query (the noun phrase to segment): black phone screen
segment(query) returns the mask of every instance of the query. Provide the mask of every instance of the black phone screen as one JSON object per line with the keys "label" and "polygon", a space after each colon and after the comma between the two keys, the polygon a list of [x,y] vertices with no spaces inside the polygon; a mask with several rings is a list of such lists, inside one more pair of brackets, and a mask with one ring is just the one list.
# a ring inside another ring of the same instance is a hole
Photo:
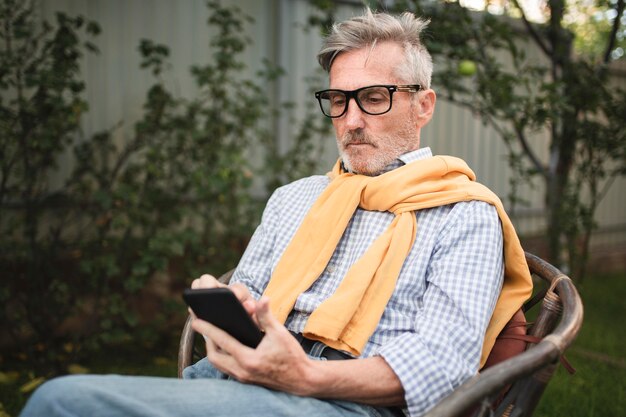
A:
{"label": "black phone screen", "polygon": [[264,335],[246,311],[243,306],[230,289],[226,288],[209,288],[205,289],[185,289],[183,293],[183,298],[197,317],[208,322],[225,331],[234,337],[243,344],[253,348],[256,348]]}

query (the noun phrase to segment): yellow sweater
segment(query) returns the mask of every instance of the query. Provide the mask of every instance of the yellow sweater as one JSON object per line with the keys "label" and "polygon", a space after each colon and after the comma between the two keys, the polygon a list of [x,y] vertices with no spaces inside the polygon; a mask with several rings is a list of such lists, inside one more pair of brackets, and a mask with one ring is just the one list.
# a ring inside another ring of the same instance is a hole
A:
{"label": "yellow sweater", "polygon": [[283,323],[292,309],[298,296],[310,287],[326,267],[355,210],[360,207],[366,210],[387,211],[395,214],[394,220],[350,269],[334,294],[322,303],[309,317],[303,333],[306,337],[321,341],[334,348],[346,351],[358,356],[375,329],[392,294],[403,263],[413,244],[417,225],[413,211],[464,201],[479,200],[495,205],[502,224],[504,241],[505,277],[502,290],[486,332],[481,358],[481,366],[485,362],[498,334],[532,292],[532,282],[523,251],[513,226],[498,197],[486,187],[476,182],[474,173],[462,159],[446,156],[437,156],[415,161],[392,171],[373,177],[342,172],[339,160],[329,175],[332,180],[313,205],[280,260],[265,291],[270,300],[271,311]]}

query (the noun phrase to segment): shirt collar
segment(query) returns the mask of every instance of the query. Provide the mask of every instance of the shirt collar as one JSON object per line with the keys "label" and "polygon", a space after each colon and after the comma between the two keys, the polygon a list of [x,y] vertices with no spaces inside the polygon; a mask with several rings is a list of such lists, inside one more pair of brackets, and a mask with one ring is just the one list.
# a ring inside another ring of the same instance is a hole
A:
{"label": "shirt collar", "polygon": [[430,147],[425,147],[403,154],[398,158],[402,163],[404,165],[417,160],[427,159],[433,156]]}

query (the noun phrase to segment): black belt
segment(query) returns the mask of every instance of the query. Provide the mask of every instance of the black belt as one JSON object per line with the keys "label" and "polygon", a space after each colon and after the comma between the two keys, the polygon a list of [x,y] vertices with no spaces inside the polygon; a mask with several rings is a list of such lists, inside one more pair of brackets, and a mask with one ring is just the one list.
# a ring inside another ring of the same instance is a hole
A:
{"label": "black belt", "polygon": [[[321,353],[319,356],[327,359],[328,360],[338,360],[355,359],[348,354],[333,348],[324,345]],[[308,354],[310,353],[314,346],[318,341],[312,340],[305,337],[301,334],[290,331],[290,332],[298,341],[302,347],[304,351]]]}

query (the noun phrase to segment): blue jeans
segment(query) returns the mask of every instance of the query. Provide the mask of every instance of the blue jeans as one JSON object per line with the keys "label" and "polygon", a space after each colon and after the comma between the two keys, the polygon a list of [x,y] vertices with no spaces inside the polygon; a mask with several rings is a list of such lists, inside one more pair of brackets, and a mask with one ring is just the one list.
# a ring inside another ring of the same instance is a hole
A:
{"label": "blue jeans", "polygon": [[298,396],[265,388],[260,386],[245,384],[226,378],[204,359],[185,370],[184,379],[110,375],[80,375],[60,377],[47,382],[37,389],[21,412],[20,417],[80,417],[140,417],[156,417],[175,416],[179,417],[244,416],[256,417],[267,416],[346,417],[351,416],[376,417],[390,417],[396,415],[389,409],[345,401],[324,400]]}

